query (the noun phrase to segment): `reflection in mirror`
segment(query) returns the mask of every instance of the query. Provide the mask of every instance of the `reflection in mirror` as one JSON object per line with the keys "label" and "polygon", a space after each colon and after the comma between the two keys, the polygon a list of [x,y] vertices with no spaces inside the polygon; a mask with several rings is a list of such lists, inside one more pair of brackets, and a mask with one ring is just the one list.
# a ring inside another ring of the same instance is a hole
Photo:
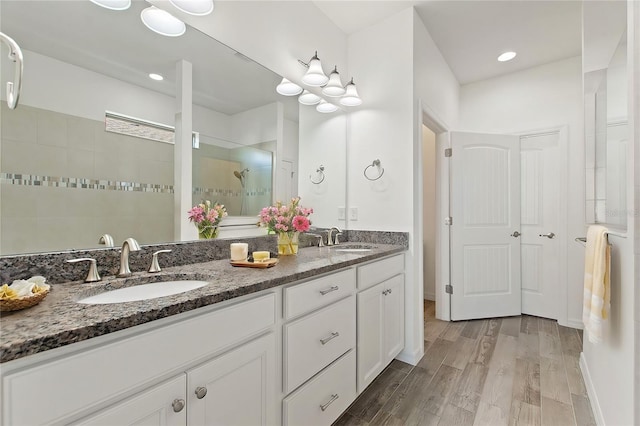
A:
{"label": "reflection in mirror", "polygon": [[627,228],[626,183],[626,171],[628,128],[627,123],[627,74],[626,11],[624,2],[586,2],[584,8],[584,63],[585,69],[584,80],[586,164],[586,223],[600,223],[617,228]]}
{"label": "reflection in mirror", "polygon": [[[217,171],[196,165],[202,173],[193,192],[209,190],[228,191],[230,214],[247,214],[247,219],[254,222],[258,205],[267,205],[280,194],[272,188],[286,187],[295,194],[295,185],[275,181],[284,165],[294,172],[297,168],[298,110],[296,99],[279,96],[274,89],[281,77],[191,27],[181,38],[162,37],[146,29],[139,19],[140,12],[148,3],[135,0],[129,10],[116,12],[97,7],[90,2],[56,1],[20,1],[2,0],[1,29],[19,43],[25,55],[25,71],[20,107],[8,111],[3,92],[0,152],[0,206],[0,255],[99,247],[98,239],[105,234],[112,235],[117,247],[126,237],[134,237],[142,244],[173,241],[174,144],[105,132],[105,112],[109,111],[173,126],[175,121],[176,63],[183,60],[193,63],[193,131],[201,132],[201,146],[194,158],[217,149],[210,141],[227,141],[223,166],[225,183],[210,181],[217,178]],[[1,60],[3,85],[13,66],[3,51]],[[164,81],[150,80],[149,72],[164,74]],[[233,172],[244,173],[245,191]],[[204,198],[194,193],[193,200]]]}

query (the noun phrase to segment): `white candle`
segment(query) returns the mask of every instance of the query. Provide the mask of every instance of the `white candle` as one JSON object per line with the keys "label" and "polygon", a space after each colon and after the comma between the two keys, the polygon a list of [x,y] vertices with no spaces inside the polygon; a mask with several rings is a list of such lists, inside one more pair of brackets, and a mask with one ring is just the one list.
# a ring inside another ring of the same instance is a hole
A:
{"label": "white candle", "polygon": [[248,243],[232,243],[230,246],[230,256],[232,261],[246,261],[248,256]]}

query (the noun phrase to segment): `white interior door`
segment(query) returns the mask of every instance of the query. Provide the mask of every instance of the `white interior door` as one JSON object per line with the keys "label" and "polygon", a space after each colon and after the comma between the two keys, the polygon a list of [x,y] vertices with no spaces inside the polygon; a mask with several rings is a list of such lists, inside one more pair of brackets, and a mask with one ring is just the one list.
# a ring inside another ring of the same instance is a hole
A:
{"label": "white interior door", "polygon": [[453,288],[451,299],[451,316],[453,320],[519,315],[521,311],[520,242],[520,138],[515,136],[451,132],[452,155],[451,168],[451,212],[453,219],[451,230],[451,284]]}
{"label": "white interior door", "polygon": [[558,319],[560,278],[559,245],[562,237],[559,225],[559,190],[561,183],[559,175],[559,132],[548,133],[521,137],[521,219],[522,234],[521,239],[522,295],[522,313],[548,318]]}

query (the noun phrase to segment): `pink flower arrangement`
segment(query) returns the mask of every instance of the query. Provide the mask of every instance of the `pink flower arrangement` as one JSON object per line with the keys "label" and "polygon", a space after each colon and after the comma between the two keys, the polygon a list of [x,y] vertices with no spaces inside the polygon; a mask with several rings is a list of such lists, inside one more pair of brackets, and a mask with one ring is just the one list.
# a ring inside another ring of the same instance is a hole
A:
{"label": "pink flower arrangement", "polygon": [[197,226],[201,238],[208,239],[216,237],[218,233],[218,227],[222,219],[227,216],[226,208],[221,204],[216,203],[212,205],[211,201],[207,200],[202,203],[195,206],[187,212],[189,220]]}
{"label": "pink flower arrangement", "polygon": [[269,233],[274,233],[279,234],[283,233],[304,232],[309,230],[311,223],[308,216],[313,213],[313,208],[304,208],[299,205],[300,197],[291,198],[290,204],[284,206],[281,202],[277,202],[275,206],[264,207],[260,213],[260,225],[266,227]]}

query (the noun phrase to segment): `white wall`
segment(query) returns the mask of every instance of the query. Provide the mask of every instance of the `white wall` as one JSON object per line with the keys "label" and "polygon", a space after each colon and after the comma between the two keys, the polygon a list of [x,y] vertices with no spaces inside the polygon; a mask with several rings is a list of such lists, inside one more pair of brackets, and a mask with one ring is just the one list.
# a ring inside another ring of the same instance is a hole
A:
{"label": "white wall", "polygon": [[[302,199],[301,204],[306,207],[314,207],[314,213],[311,217],[312,225],[318,227],[329,228],[335,226],[343,228],[346,222],[338,220],[337,206],[345,206],[346,190],[346,153],[347,149],[346,130],[346,124],[347,116],[343,113],[323,114],[316,111],[314,107],[300,108],[299,123],[300,138],[299,143],[300,156],[298,164],[299,169],[298,184],[299,194]],[[321,165],[325,167],[324,174],[324,180],[318,184],[312,184],[311,178],[317,182],[322,178],[315,172]]]}
{"label": "white wall", "polygon": [[580,56],[495,78],[462,86],[460,94],[460,113],[459,130],[490,133],[518,133],[552,128],[567,125],[569,134],[568,149],[569,162],[566,166],[568,170],[568,227],[567,234],[558,237],[566,239],[568,250],[568,292],[567,317],[558,319],[561,324],[581,328],[582,302],[582,283],[584,247],[574,242],[574,238],[585,236],[584,180],[584,152],[582,104],[582,74]]}
{"label": "white wall", "polygon": [[436,213],[437,209],[436,202],[436,135],[424,125],[423,128],[423,159],[422,163],[423,169],[423,246],[423,275],[424,299],[436,301],[435,288],[436,247],[438,246],[436,239]]}
{"label": "white wall", "polygon": [[629,87],[628,114],[629,120],[628,129],[629,139],[634,142],[627,145],[627,204],[630,208],[628,214],[627,239],[609,235],[609,241],[613,245],[612,256],[611,291],[611,311],[610,320],[605,323],[604,338],[601,344],[594,345],[585,340],[581,365],[598,424],[617,425],[637,424],[640,420],[640,294],[637,287],[640,282],[640,235],[637,231],[640,225],[640,176],[638,172],[640,165],[639,153],[637,147],[640,143],[640,33],[640,4],[635,1],[627,1],[628,13],[627,20],[629,69],[627,74]]}

